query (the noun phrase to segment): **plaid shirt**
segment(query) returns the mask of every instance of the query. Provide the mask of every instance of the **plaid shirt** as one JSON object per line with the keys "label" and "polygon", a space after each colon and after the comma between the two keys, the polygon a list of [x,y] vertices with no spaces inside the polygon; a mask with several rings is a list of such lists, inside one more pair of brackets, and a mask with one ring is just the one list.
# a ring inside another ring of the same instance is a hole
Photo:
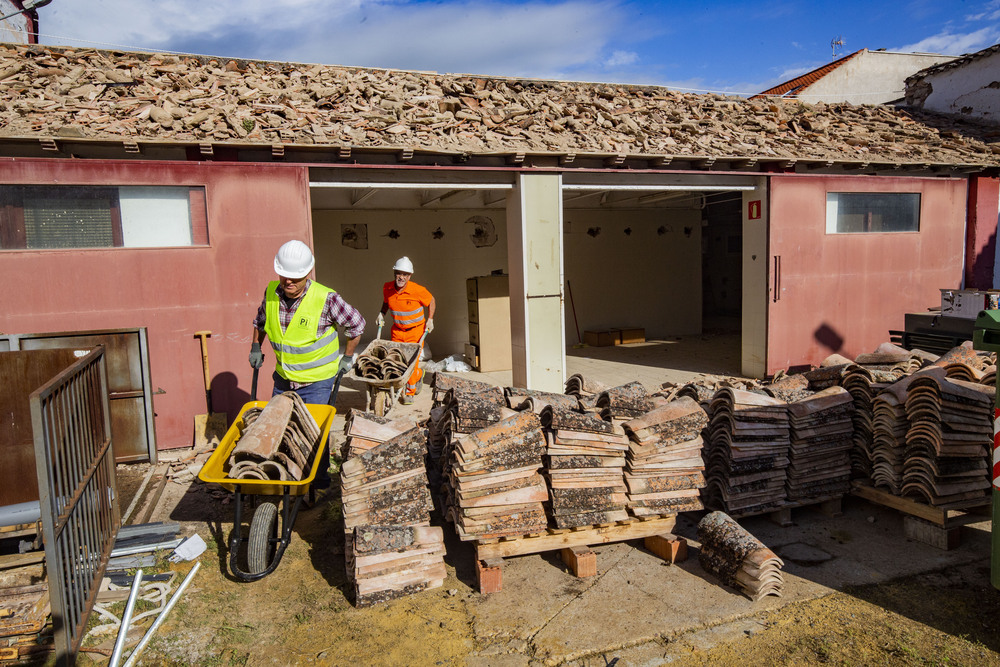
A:
{"label": "plaid shirt", "polygon": [[[327,297],[320,319],[320,328],[319,335],[321,336],[332,326],[339,325],[345,329],[344,333],[348,340],[362,334],[367,323],[360,312],[345,301],[338,293],[332,292]],[[279,321],[283,331],[287,328],[305,293],[314,281],[310,280],[306,284],[306,289],[296,300],[287,299],[281,289],[280,285],[274,289],[279,298]],[[253,326],[262,332],[265,328],[266,316],[266,298],[258,308],[257,314],[253,321]]]}

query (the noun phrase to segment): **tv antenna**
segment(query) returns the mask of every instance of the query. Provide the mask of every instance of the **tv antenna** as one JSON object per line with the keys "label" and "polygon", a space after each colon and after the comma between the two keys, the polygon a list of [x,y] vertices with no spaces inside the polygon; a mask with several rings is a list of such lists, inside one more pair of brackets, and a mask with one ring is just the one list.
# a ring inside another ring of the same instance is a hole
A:
{"label": "tv antenna", "polygon": [[832,57],[835,58],[838,56],[838,47],[840,47],[840,51],[842,52],[845,45],[842,36],[838,36],[836,39],[832,39],[830,44],[832,51]]}

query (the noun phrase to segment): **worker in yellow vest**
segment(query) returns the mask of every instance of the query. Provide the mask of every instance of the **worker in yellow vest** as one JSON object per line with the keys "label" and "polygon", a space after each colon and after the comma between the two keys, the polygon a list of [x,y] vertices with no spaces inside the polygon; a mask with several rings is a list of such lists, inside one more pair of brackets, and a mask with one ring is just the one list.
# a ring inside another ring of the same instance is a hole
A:
{"label": "worker in yellow vest", "polygon": [[[269,282],[253,323],[252,345],[249,360],[254,369],[260,368],[263,362],[261,346],[265,336],[269,339],[276,358],[273,396],[290,390],[296,392],[305,403],[326,404],[329,400],[338,370],[349,371],[354,361],[354,354],[366,324],[362,315],[335,291],[307,278],[315,264],[314,256],[306,244],[295,239],[282,245],[274,258],[274,268],[279,280]],[[344,328],[347,340],[341,355],[337,326]]]}
{"label": "worker in yellow vest", "polygon": [[[413,272],[413,265],[409,258],[404,256],[393,265],[394,279],[383,284],[383,302],[377,320],[378,327],[384,326],[386,312],[391,312],[393,317],[393,325],[391,329],[391,340],[397,342],[418,343],[425,332],[429,334],[433,329],[433,319],[436,307],[435,299],[426,288],[410,280]],[[422,387],[423,371],[417,361],[400,402],[411,405]]]}

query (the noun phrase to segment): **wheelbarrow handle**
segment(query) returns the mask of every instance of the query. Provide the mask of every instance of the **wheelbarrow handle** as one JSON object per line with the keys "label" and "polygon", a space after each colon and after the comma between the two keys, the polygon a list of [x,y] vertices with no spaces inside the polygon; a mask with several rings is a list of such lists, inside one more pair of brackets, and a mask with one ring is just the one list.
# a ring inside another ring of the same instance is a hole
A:
{"label": "wheelbarrow handle", "polygon": [[253,368],[252,382],[251,395],[251,400],[256,402],[257,398],[257,390],[258,376],[259,368]]}
{"label": "wheelbarrow handle", "polygon": [[330,398],[327,405],[334,406],[338,395],[341,384],[342,379],[346,372],[346,369],[340,369],[337,373],[334,386],[331,392]]}

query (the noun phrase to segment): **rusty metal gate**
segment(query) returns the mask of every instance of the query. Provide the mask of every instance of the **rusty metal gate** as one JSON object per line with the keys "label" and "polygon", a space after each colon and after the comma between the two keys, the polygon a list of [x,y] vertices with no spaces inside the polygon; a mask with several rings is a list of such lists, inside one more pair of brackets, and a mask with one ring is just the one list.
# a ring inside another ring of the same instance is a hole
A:
{"label": "rusty metal gate", "polygon": [[104,349],[98,346],[30,394],[29,399],[33,433],[47,572],[57,655],[59,663],[72,664],[96,596],[120,523],[120,514],[116,491]]}

